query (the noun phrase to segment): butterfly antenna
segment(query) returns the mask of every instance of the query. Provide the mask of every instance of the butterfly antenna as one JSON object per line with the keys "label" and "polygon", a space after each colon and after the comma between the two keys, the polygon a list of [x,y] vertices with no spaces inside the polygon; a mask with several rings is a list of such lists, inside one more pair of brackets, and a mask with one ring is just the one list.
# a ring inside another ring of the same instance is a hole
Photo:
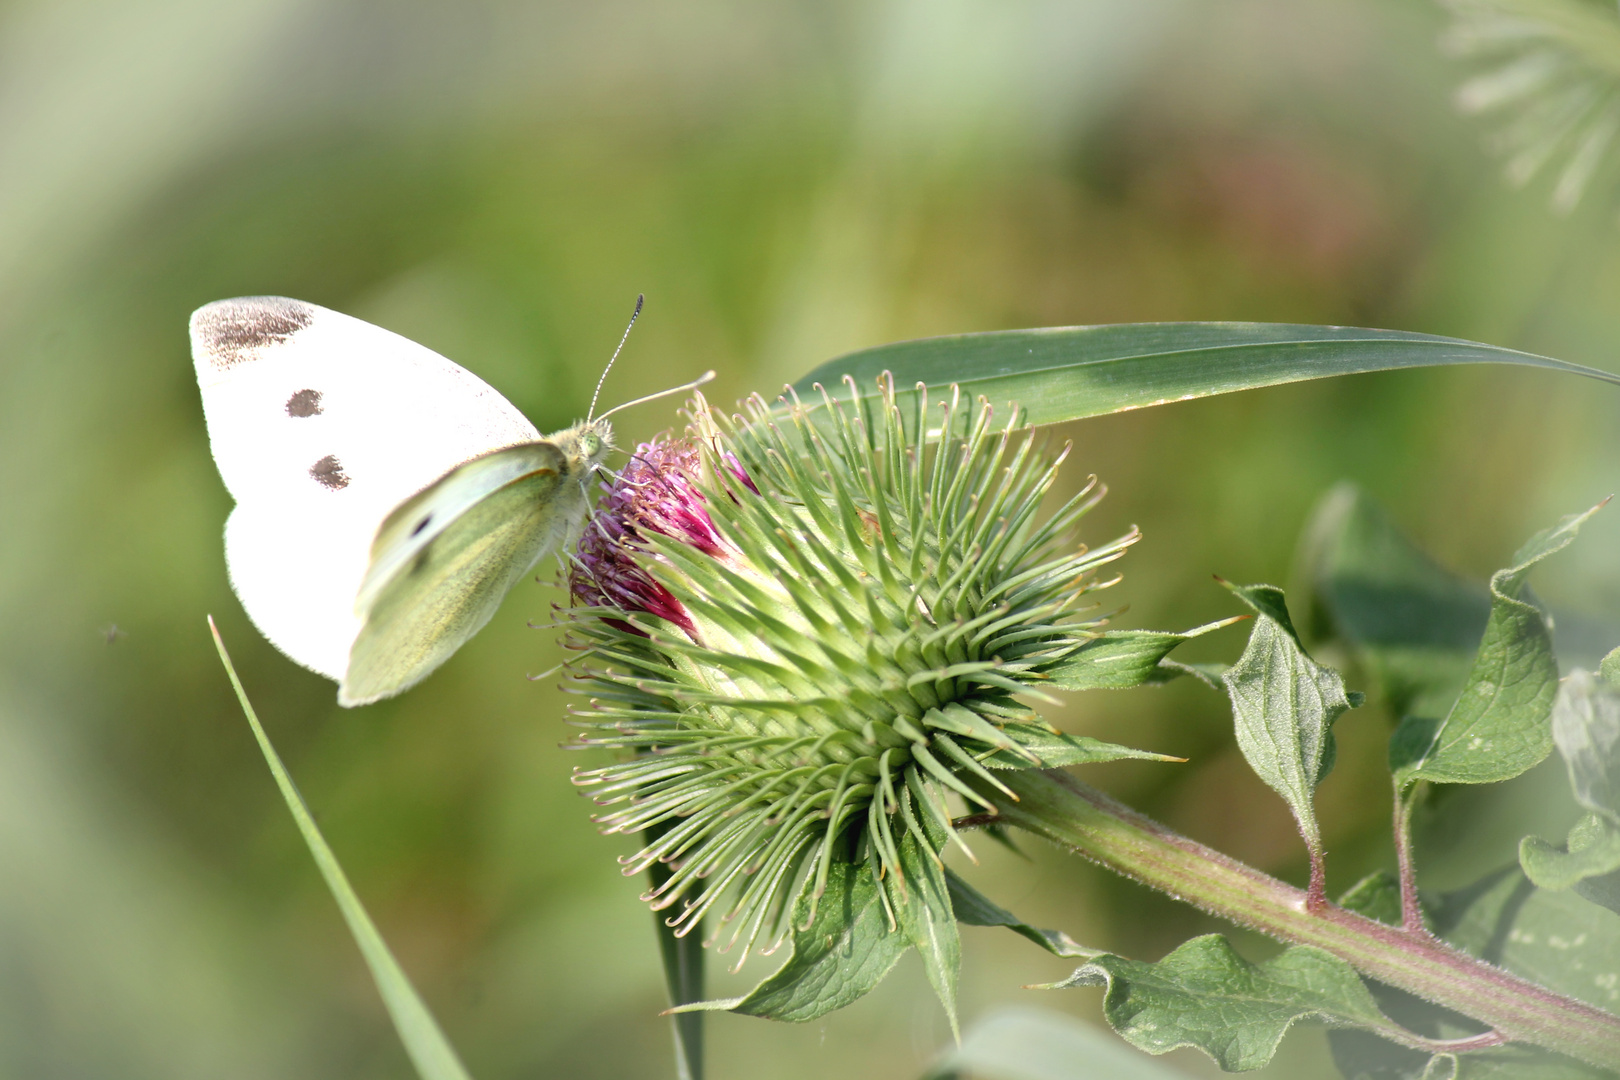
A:
{"label": "butterfly antenna", "polygon": [[716,372],[711,369],[698,378],[688,383],[673,387],[620,404],[609,410],[595,419],[600,420],[626,408],[698,388],[716,379]]}
{"label": "butterfly antenna", "polygon": [[643,294],[639,294],[634,311],[618,346],[603,371],[595,388],[587,418],[587,424],[594,415],[594,410],[601,390],[607,376],[623,348],[633,327],[635,322],[642,310],[645,298]]}

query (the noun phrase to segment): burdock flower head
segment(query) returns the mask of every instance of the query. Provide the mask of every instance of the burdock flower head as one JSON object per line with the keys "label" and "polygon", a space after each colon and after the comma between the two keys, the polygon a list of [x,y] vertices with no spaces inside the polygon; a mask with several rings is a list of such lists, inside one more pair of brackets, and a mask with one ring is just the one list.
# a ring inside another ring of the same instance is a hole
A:
{"label": "burdock flower head", "polygon": [[1058,733],[1022,700],[1073,683],[1075,664],[1100,635],[1085,594],[1112,583],[1094,575],[1136,540],[1135,531],[1093,551],[1075,542],[1074,527],[1103,494],[1095,480],[1045,518],[1037,512],[1064,455],[1048,456],[1015,414],[999,425],[990,406],[955,394],[931,409],[920,387],[903,409],[887,381],[846,404],[748,401],[743,415],[722,419],[698,397],[684,437],[643,446],[608,488],[578,547],[571,583],[575,687],[592,701],[576,714],[583,746],[618,750],[619,760],[575,775],[604,811],[595,819],[608,832],[644,834],[648,843],[625,863],[627,875],[660,864],[667,869],[645,898],[682,934],[715,911],[722,948],[776,945],[784,936],[861,918],[868,902],[872,933],[899,942],[864,978],[868,990],[910,943],[922,947],[937,989],[950,1006],[955,962],[955,921],[940,852],[957,837],[952,811],[989,806],[982,792],[1003,787],[996,771],[1153,755]]}

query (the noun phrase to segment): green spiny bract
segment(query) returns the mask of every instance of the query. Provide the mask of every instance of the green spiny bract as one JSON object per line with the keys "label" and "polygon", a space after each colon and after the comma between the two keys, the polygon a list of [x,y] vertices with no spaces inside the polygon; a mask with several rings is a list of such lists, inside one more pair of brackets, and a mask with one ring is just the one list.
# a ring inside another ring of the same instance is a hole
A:
{"label": "green spiny bract", "polygon": [[727,422],[697,399],[685,439],[644,445],[612,485],[581,540],[571,583],[575,689],[591,696],[580,745],[623,751],[623,759],[574,777],[606,810],[595,819],[607,833],[648,833],[652,840],[624,865],[628,875],[662,860],[672,873],[645,896],[656,910],[682,905],[668,923],[684,934],[720,903],[723,946],[777,943],[801,892],[813,910],[834,860],[866,862],[890,907],[906,894],[898,847],[908,832],[936,857],[946,836],[956,840],[946,796],[984,804],[972,784],[1002,786],[991,770],[1073,763],[1085,753],[1053,758],[1053,746],[1103,748],[1096,761],[1137,753],[1059,735],[1017,697],[1039,692],[1046,670],[1097,636],[1079,601],[1108,583],[1093,575],[1136,541],[1135,531],[1093,551],[1074,543],[1073,527],[1104,493],[1095,479],[1043,521],[1036,513],[1065,455],[1047,456],[1016,414],[999,428],[986,401],[969,405],[955,392],[931,413],[921,388],[905,417],[889,385],[863,398],[850,383],[854,403],[770,407],[757,396]]}

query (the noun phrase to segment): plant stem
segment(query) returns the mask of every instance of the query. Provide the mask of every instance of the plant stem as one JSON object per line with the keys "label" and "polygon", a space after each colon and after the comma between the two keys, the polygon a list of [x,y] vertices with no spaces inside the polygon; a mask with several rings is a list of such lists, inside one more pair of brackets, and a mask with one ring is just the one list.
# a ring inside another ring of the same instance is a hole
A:
{"label": "plant stem", "polygon": [[1418,799],[1420,782],[1403,791],[1397,781],[1394,794],[1393,832],[1396,850],[1403,929],[1414,934],[1427,933],[1417,889],[1415,865],[1412,848],[1411,825],[1412,814]]}
{"label": "plant stem", "polygon": [[1330,903],[1313,910],[1306,893],[1179,834],[1061,772],[1021,771],[1003,775],[1016,799],[982,786],[981,791],[997,805],[1002,821],[1044,837],[1120,873],[1225,918],[1287,942],[1315,946],[1341,958],[1366,975],[1478,1020],[1506,1040],[1530,1042],[1605,1068],[1620,1062],[1620,1018],[1505,972],[1440,941],[1421,928],[1416,932],[1380,923]]}
{"label": "plant stem", "polygon": [[1308,911],[1319,912],[1329,906],[1326,894],[1325,861],[1324,853],[1319,842],[1309,843],[1310,872],[1306,900]]}
{"label": "plant stem", "polygon": [[[704,953],[702,947],[702,925],[694,926],[690,933],[680,936],[667,924],[664,911],[654,910],[653,915],[672,1007],[704,1000]],[[676,1080],[704,1080],[704,1012],[675,1013],[671,1018],[675,1055]],[[652,889],[658,889],[669,877],[672,870],[665,864],[656,860],[648,869]],[[646,838],[649,843],[671,827],[669,822],[647,829]]]}

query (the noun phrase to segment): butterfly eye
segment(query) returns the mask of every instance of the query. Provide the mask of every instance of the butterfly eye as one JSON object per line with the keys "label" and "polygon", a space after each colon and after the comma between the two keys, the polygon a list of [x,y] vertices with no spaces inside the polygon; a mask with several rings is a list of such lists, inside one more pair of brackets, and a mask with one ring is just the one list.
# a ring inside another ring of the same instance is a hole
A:
{"label": "butterfly eye", "polygon": [[593,433],[585,433],[581,439],[581,447],[586,457],[594,457],[600,452],[602,445],[600,437]]}

